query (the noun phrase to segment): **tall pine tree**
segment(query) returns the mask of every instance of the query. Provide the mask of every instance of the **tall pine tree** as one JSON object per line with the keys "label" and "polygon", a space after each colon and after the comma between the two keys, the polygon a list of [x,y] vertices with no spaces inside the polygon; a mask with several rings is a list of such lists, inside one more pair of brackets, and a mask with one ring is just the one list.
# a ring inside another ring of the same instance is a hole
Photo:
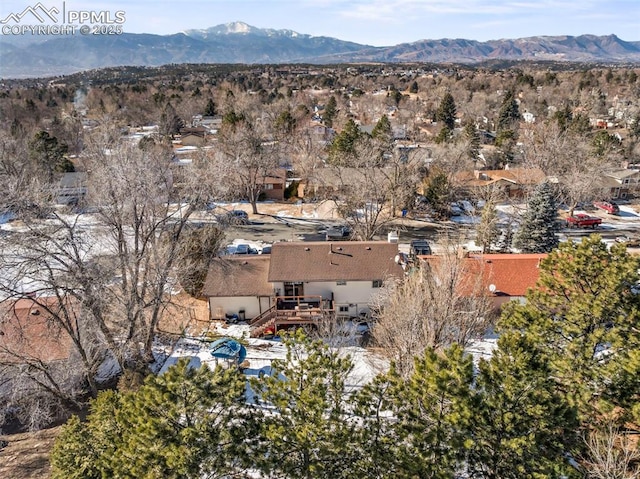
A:
{"label": "tall pine tree", "polygon": [[315,479],[349,477],[347,472],[355,459],[353,423],[347,420],[348,405],[345,394],[346,378],[353,366],[349,357],[341,357],[322,342],[309,340],[299,329],[294,335],[285,339],[287,350],[286,360],[272,360],[272,374],[254,380],[250,383],[260,404],[264,404],[271,411],[260,422],[258,435],[262,444],[261,456],[264,460],[257,458],[257,467],[274,477]]}
{"label": "tall pine tree", "polygon": [[513,245],[524,253],[548,253],[558,246],[559,240],[557,236],[558,226],[556,222],[557,211],[557,207],[551,186],[548,182],[544,182],[537,187],[529,203],[519,228],[514,236]]}
{"label": "tall pine tree", "polygon": [[183,359],[159,376],[150,376],[138,391],[121,394],[111,391],[101,393],[93,403],[87,422],[80,424],[77,419],[72,420],[64,427],[52,453],[53,478],[104,478],[102,477],[192,479],[237,474],[242,468],[241,464],[250,435],[244,428],[250,425],[251,421],[243,421],[243,405],[245,389],[245,377],[236,369],[211,371],[206,365],[196,369],[189,367],[188,359]]}
{"label": "tall pine tree", "polygon": [[635,289],[640,279],[638,271],[639,262],[626,251],[624,245],[607,246],[598,235],[593,235],[579,243],[564,242],[542,262],[537,288],[528,292],[526,304],[510,306],[499,321],[499,330],[508,334],[514,331],[523,332],[549,359],[552,376],[571,403],[577,406],[585,425],[597,419],[604,413],[616,409],[618,417],[625,418],[624,413],[632,414],[640,396],[639,368],[640,334],[637,325],[640,320],[640,297]]}

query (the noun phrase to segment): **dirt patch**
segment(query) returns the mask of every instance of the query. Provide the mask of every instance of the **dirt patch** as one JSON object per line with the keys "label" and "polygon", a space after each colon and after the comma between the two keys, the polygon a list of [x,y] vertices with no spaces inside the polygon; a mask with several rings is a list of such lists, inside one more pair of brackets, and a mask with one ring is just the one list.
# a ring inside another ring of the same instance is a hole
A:
{"label": "dirt patch", "polygon": [[5,441],[9,444],[0,451],[0,478],[23,479],[49,479],[51,474],[49,458],[54,442],[60,431],[61,427],[57,427],[35,432],[0,436],[0,441]]}

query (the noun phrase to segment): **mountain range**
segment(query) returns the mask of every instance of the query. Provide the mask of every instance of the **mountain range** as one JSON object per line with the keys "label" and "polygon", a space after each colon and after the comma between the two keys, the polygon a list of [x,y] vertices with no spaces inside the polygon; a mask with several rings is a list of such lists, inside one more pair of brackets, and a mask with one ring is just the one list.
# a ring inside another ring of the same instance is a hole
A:
{"label": "mountain range", "polygon": [[90,69],[121,65],[152,66],[174,63],[244,63],[249,64],[298,63],[408,62],[453,63],[473,64],[489,60],[541,60],[612,63],[617,62],[633,63],[640,62],[640,41],[624,41],[614,35],[548,36],[495,40],[483,42],[461,39],[422,40],[385,47],[374,47],[322,36],[312,36],[288,30],[260,29],[241,22],[234,22],[201,30],[188,30],[177,34],[163,35],[123,33],[119,35],[13,37],[4,34],[0,39],[0,77],[13,78],[60,75]]}

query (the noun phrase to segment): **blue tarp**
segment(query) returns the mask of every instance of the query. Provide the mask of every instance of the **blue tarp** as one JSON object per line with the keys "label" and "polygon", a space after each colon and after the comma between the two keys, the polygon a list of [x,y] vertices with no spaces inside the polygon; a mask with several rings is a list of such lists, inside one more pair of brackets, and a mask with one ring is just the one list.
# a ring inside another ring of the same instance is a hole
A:
{"label": "blue tarp", "polygon": [[231,338],[222,338],[213,342],[210,347],[210,352],[213,357],[224,359],[235,359],[239,365],[241,363],[246,359],[247,352],[245,347],[237,341]]}

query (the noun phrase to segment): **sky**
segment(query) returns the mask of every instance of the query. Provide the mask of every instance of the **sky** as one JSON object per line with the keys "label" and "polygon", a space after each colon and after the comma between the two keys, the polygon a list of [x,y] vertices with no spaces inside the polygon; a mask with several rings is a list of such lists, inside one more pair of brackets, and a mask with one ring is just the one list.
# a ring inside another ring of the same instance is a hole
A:
{"label": "sky", "polygon": [[[202,29],[229,22],[240,21],[259,28],[291,29],[299,33],[330,37],[376,46],[385,46],[425,39],[460,38],[483,41],[495,39],[549,35],[614,34],[626,41],[640,41],[640,0],[187,0],[183,1],[147,0],[65,0],[65,10],[104,12],[122,11],[125,15],[124,31],[130,33],[172,34],[189,29]],[[38,0],[3,0],[0,5],[0,20],[12,13],[19,13],[29,6],[35,6]],[[40,0],[45,8],[61,7],[64,0]]]}

